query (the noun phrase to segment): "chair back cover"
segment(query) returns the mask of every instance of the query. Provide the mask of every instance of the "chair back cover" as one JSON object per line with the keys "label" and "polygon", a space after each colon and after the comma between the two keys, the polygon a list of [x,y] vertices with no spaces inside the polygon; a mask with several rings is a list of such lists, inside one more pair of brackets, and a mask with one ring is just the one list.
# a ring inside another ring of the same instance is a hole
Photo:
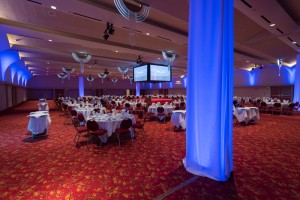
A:
{"label": "chair back cover", "polygon": [[87,123],[87,129],[90,131],[95,131],[99,130],[99,127],[97,122],[96,121],[88,120]]}
{"label": "chair back cover", "polygon": [[121,129],[125,129],[125,130],[129,129],[132,125],[132,120],[130,119],[125,119],[121,122],[120,127]]}

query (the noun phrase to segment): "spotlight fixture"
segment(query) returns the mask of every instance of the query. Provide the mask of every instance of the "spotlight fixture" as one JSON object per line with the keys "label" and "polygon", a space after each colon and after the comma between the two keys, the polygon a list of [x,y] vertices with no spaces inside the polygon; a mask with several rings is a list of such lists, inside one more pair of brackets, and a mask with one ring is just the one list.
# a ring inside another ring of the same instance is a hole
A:
{"label": "spotlight fixture", "polygon": [[107,29],[104,31],[104,35],[103,37],[106,41],[109,37],[108,30]]}
{"label": "spotlight fixture", "polygon": [[136,62],[138,65],[142,65],[143,64],[142,57],[141,55],[138,55],[138,60],[137,58]]}
{"label": "spotlight fixture", "polygon": [[108,22],[107,23],[107,29],[105,29],[109,31],[107,32],[111,35],[113,35],[115,30],[114,31],[113,24]]}

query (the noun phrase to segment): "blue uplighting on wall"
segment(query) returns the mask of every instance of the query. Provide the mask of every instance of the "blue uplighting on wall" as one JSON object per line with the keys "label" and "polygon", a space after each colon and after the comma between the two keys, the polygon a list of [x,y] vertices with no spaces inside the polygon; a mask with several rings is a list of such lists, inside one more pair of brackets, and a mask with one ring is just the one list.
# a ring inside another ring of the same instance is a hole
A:
{"label": "blue uplighting on wall", "polygon": [[158,83],[158,86],[161,90],[162,86],[162,83]]}
{"label": "blue uplighting on wall", "polygon": [[0,54],[0,58],[1,74],[1,80],[5,81],[9,81],[5,79],[5,75],[6,71],[9,67],[9,66],[15,62],[18,62],[20,60],[18,52],[14,50],[5,50],[7,51],[2,51]]}
{"label": "blue uplighting on wall", "polygon": [[149,83],[149,88],[152,89],[153,89],[153,83]]}
{"label": "blue uplighting on wall", "polygon": [[256,73],[258,73],[258,70],[252,70],[254,71],[250,71],[249,74],[249,86],[254,86],[255,84],[256,77]]}
{"label": "blue uplighting on wall", "polygon": [[173,88],[174,86],[174,81],[173,83],[174,79],[173,81],[169,82],[169,88]]}
{"label": "blue uplighting on wall", "polygon": [[84,96],[84,78],[82,77],[80,77],[78,78],[79,82],[79,96],[82,97]]}
{"label": "blue uplighting on wall", "polygon": [[187,76],[186,76],[182,78],[183,87],[186,88],[187,86]]}
{"label": "blue uplighting on wall", "polygon": [[286,82],[288,84],[294,84],[295,80],[295,75],[296,67],[291,67],[293,68],[287,67],[282,67],[282,69],[283,69],[285,73],[281,73],[284,74],[284,82]]}

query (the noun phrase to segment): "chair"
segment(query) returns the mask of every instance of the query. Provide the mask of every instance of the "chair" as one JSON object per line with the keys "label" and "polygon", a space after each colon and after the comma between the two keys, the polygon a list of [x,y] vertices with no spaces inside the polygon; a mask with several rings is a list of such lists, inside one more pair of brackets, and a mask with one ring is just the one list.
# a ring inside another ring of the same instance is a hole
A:
{"label": "chair", "polygon": [[115,131],[118,141],[119,147],[120,145],[120,135],[129,134],[130,134],[130,137],[133,144],[133,136],[131,135],[131,131],[130,129],[132,125],[132,120],[130,119],[125,119],[121,122],[120,127],[121,128],[117,128]]}
{"label": "chair", "polygon": [[287,115],[292,115],[294,111],[295,104],[293,103],[291,103],[287,106],[289,107],[283,107],[283,113]]}
{"label": "chair", "polygon": [[142,104],[141,103],[137,103],[136,106],[135,111],[133,111],[134,114],[138,114],[141,110],[142,112]]}
{"label": "chair", "polygon": [[145,132],[144,128],[145,120],[145,116],[143,111],[139,111],[138,114],[138,119],[137,123],[132,125],[132,129],[133,127],[134,131],[139,130],[141,131],[144,137],[145,137]]}
{"label": "chair", "polygon": [[267,113],[268,112],[268,108],[266,103],[265,102],[261,102],[259,109],[260,109],[260,112],[265,113]]}
{"label": "chair", "polygon": [[72,114],[71,113],[73,109],[72,107],[67,106],[67,109],[63,112],[65,113],[65,117],[64,124],[71,125],[70,123],[65,123],[69,120],[71,120]]}
{"label": "chair", "polygon": [[179,110],[185,110],[186,108],[186,106],[184,102],[181,102],[179,105]]}
{"label": "chair", "polygon": [[281,103],[274,103],[274,106],[272,110],[272,114],[277,113],[280,115],[281,113],[282,108],[281,107]]}
{"label": "chair", "polygon": [[85,124],[85,118],[83,114],[82,113],[78,113],[77,116],[78,119],[80,124],[81,125]]}
{"label": "chair", "polygon": [[[74,139],[74,143],[76,140],[76,146],[78,143],[79,139],[81,135],[81,133],[87,132],[88,134],[88,130],[86,126],[80,126],[80,122],[76,116],[72,116],[72,119],[71,117],[73,125],[76,131]],[[77,141],[76,139],[77,137]]]}
{"label": "chair", "polygon": [[299,102],[296,102],[294,105],[294,110],[297,111],[298,111],[298,110],[300,106]]}
{"label": "chair", "polygon": [[133,109],[132,109],[130,104],[129,103],[125,103],[125,107],[126,111],[129,111],[129,114],[132,114]]}
{"label": "chair", "polygon": [[89,141],[91,141],[92,136],[98,136],[100,140],[100,148],[102,145],[102,141],[101,136],[102,136],[106,135],[107,138],[107,132],[105,129],[99,128],[99,126],[97,122],[92,120],[88,120],[86,125],[88,130],[89,137]]}
{"label": "chair", "polygon": [[143,107],[144,113],[145,113],[144,118],[145,121],[151,121],[152,117],[153,119],[155,115],[155,113],[151,112],[148,112],[147,107]]}
{"label": "chair", "polygon": [[162,120],[165,124],[165,115],[164,108],[160,106],[161,107],[157,107],[157,120],[158,122],[162,122]]}

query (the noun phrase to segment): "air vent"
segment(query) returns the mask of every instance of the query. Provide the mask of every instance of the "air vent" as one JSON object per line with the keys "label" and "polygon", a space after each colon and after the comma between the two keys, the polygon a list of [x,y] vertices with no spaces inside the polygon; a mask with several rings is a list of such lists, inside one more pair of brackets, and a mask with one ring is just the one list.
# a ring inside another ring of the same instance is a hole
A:
{"label": "air vent", "polygon": [[270,23],[272,22],[265,17],[263,16],[260,17],[266,21],[266,22]]}
{"label": "air vent", "polygon": [[173,41],[170,39],[159,36],[155,36],[158,38],[169,41]]}
{"label": "air vent", "polygon": [[282,34],[284,34],[284,32],[278,28],[275,29]]}
{"label": "air vent", "polygon": [[249,3],[244,0],[241,0],[241,2],[243,2],[247,7],[252,8],[252,7]]}
{"label": "air vent", "polygon": [[35,39],[44,40],[43,38],[36,37],[23,35],[18,35],[16,36],[27,38]]}
{"label": "air vent", "polygon": [[92,17],[81,14],[73,12],[72,14],[82,17],[86,18],[97,21],[101,22],[102,20]]}
{"label": "air vent", "polygon": [[293,41],[290,37],[287,37],[292,43]]}
{"label": "air vent", "polygon": [[29,2],[41,5],[42,3],[32,0],[26,0]]}

